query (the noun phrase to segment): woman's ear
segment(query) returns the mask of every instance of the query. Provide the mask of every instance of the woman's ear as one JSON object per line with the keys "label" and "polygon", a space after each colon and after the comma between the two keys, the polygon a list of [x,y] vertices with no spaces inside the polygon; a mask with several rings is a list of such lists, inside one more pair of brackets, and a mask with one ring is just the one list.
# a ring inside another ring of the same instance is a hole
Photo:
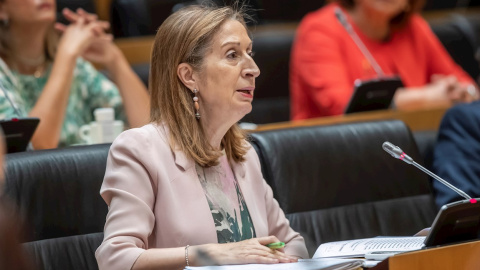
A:
{"label": "woman's ear", "polygon": [[196,82],[194,78],[194,72],[192,66],[186,63],[180,63],[177,68],[177,75],[184,85],[192,91],[196,88]]}

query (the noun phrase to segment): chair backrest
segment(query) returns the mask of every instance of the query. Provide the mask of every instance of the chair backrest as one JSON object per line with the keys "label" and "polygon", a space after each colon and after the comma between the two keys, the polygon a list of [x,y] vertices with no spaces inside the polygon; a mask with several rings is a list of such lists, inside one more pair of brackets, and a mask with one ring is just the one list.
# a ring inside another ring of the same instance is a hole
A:
{"label": "chair backrest", "polygon": [[457,14],[457,15],[449,17],[445,19],[431,21],[430,25],[433,31],[455,62],[460,66],[473,78],[478,79],[480,75],[480,62],[474,57],[480,45],[479,41],[480,37],[480,19],[474,17],[468,18]]}
{"label": "chair backrest", "polygon": [[151,18],[147,4],[149,0],[113,0],[111,6],[110,18],[111,22],[112,32],[115,37],[131,37],[155,34],[155,28],[152,23]]}
{"label": "chair backrest", "polygon": [[56,0],[57,8],[57,18],[60,22],[67,23],[69,22],[63,17],[62,11],[64,8],[68,8],[74,11],[75,11],[79,8],[81,8],[88,12],[92,13],[96,13],[95,3],[94,0]]}
{"label": "chair backrest", "polygon": [[103,232],[104,225],[107,212],[107,206],[99,194],[105,171],[108,152],[110,145],[106,145],[80,146],[58,149],[8,154],[6,157],[5,194],[17,207],[26,227],[26,241],[34,241],[38,240],[99,232]]}
{"label": "chair backrest", "polygon": [[421,163],[418,151],[409,129],[400,121],[381,121],[338,125],[309,127],[252,133],[252,142],[259,155],[264,177],[271,186],[275,197],[289,218],[291,226],[305,237],[311,256],[320,243],[385,235],[397,236],[402,235],[412,235],[422,229],[431,225],[436,213],[428,177],[414,167],[393,158],[381,149],[382,142],[388,141],[399,146],[413,158]]}
{"label": "chair backrest", "polygon": [[95,256],[95,250],[99,247],[103,240],[103,233],[92,233],[83,235],[64,237],[52,239],[48,239],[31,242],[23,244],[23,246],[29,256],[29,258],[35,266],[35,270],[61,269],[78,270],[95,270],[99,268]]}

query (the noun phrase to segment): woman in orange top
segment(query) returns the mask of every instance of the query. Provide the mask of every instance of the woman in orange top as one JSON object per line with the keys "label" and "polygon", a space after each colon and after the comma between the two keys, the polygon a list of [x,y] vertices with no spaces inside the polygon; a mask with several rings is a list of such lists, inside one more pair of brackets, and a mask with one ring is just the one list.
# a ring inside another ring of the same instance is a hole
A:
{"label": "woman in orange top", "polygon": [[471,77],[454,62],[424,20],[416,12],[421,9],[424,1],[410,0],[338,0],[313,13],[308,14],[302,21],[298,29],[295,43],[293,47],[290,72],[291,108],[292,119],[296,120],[324,116],[342,114],[352,96],[355,79],[367,80],[379,77],[371,64],[336,17],[335,10],[340,8],[349,23],[383,71],[386,76],[399,75],[406,87],[398,90],[394,98],[395,106],[399,109],[415,109],[436,106],[449,105],[456,102],[467,102],[478,98],[476,86]]}

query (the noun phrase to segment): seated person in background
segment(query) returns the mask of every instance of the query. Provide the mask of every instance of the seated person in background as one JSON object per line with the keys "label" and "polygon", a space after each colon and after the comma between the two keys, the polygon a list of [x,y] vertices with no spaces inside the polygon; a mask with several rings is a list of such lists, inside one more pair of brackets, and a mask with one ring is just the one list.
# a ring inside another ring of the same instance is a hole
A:
{"label": "seated person in background", "polygon": [[[462,104],[454,107],[446,112],[440,127],[434,152],[434,158],[432,167],[432,171],[473,198],[480,198],[480,102],[475,102],[468,104]],[[435,194],[437,207],[441,207],[445,204],[463,199],[462,197],[438,181],[433,180],[433,186]]]}
{"label": "seated person in background", "polygon": [[335,15],[335,9],[340,9],[355,32],[381,68],[386,76],[400,76],[405,88],[398,90],[394,98],[394,104],[399,109],[416,109],[437,106],[445,106],[458,102],[477,100],[477,87],[472,79],[453,61],[427,24],[416,12],[422,7],[424,0],[395,0],[391,1],[375,0],[338,0],[306,16],[300,24],[292,51],[292,59],[290,69],[291,115],[293,120],[343,114],[353,93],[355,80],[369,80],[379,77],[369,60],[364,55]]}
{"label": "seated person in background", "polygon": [[[151,123],[141,128],[124,131],[111,146],[101,194],[109,207],[103,242],[96,252],[99,269],[182,269],[187,265],[202,265],[211,261],[220,264],[272,263],[291,262],[308,257],[304,239],[289,227],[289,223],[273,196],[272,190],[263,179],[258,157],[255,151],[245,139],[245,134],[236,124],[243,116],[251,111],[255,80],[260,72],[252,57],[252,43],[247,31],[242,11],[230,7],[190,6],[174,13],[163,22],[156,35],[152,53],[150,89],[151,93]],[[285,250],[271,250],[264,245],[279,241],[286,242]]]}
{"label": "seated person in background", "polygon": [[[0,119],[27,116],[40,118],[40,123],[32,139],[33,147],[38,149],[69,145],[80,142],[79,127],[93,121],[93,109],[100,107],[114,107],[118,117],[122,117],[124,111],[130,127],[140,126],[148,122],[148,94],[144,85],[130,67],[120,50],[113,44],[111,35],[105,33],[108,23],[96,20],[96,16],[79,10],[77,14],[65,9],[64,13],[72,22],[68,27],[60,24],[55,25],[55,0],[40,1],[24,0],[0,0],[0,82],[3,89],[0,93]],[[105,66],[114,82],[109,81],[87,61],[92,61]],[[59,42],[54,28],[63,32]]]}

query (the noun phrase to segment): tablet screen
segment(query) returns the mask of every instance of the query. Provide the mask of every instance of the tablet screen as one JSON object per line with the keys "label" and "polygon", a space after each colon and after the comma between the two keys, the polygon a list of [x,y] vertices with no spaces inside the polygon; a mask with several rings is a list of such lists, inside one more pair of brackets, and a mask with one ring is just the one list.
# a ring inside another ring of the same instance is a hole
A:
{"label": "tablet screen", "polygon": [[392,78],[386,78],[355,82],[354,90],[353,94],[345,111],[345,114],[367,111],[380,110],[384,110],[389,108],[392,102],[395,93],[397,89],[403,87],[402,81],[397,76]]}
{"label": "tablet screen", "polygon": [[10,153],[26,151],[29,143],[39,123],[39,118],[35,118],[16,118],[0,120],[0,126],[3,131],[7,147],[7,153]]}

